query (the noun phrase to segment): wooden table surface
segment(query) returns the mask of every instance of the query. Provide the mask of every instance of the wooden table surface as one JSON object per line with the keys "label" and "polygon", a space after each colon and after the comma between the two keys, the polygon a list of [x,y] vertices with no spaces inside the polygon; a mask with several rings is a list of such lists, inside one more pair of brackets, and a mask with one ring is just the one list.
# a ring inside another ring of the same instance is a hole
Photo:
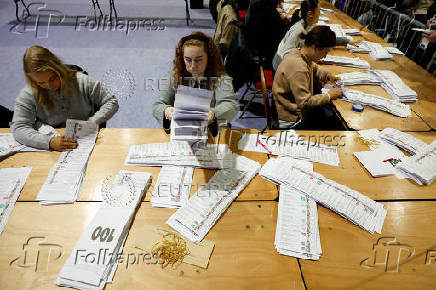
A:
{"label": "wooden table surface", "polygon": [[[370,151],[369,147],[363,143],[357,132],[343,131],[297,131],[297,133],[307,141],[310,137],[310,141],[330,145],[336,145],[339,139],[338,153],[340,161],[339,166],[333,166],[320,163],[313,163],[315,171],[332,180],[356,190],[374,200],[393,200],[416,199],[436,199],[436,184],[435,182],[428,186],[421,186],[417,184],[409,179],[399,179],[393,176],[374,178],[370,174],[353,154],[353,152],[364,151]],[[436,139],[436,132],[411,132],[410,134],[429,144]],[[267,135],[273,135],[280,131],[272,130],[265,133]],[[330,142],[323,142],[326,140],[330,140]]]}
{"label": "wooden table surface", "polygon": [[[174,269],[169,267],[162,269],[159,265],[142,263],[133,265],[119,264],[113,283],[108,285],[106,289],[132,288],[141,289],[260,289],[304,289],[298,264],[295,258],[279,255],[274,248],[274,238],[277,210],[277,202],[234,202],[211,230],[205,238],[216,243],[207,270],[188,264],[182,264]],[[35,202],[18,202],[0,238],[0,284],[3,289],[56,289],[54,283],[59,272],[69,256],[83,231],[98,209],[100,202],[78,202],[74,204],[43,207]],[[135,242],[143,225],[153,225],[166,228],[165,222],[176,209],[158,208],[151,207],[149,202],[143,202],[135,217],[123,250],[123,255],[145,253],[135,248]],[[23,246],[32,237],[43,237],[39,239],[32,239],[25,248],[27,252],[27,260],[25,264]],[[35,272],[35,257],[39,249],[39,258],[38,267]],[[62,256],[58,257],[61,251]]]}
{"label": "wooden table surface", "polygon": [[[124,161],[131,145],[161,142],[169,142],[169,136],[161,129],[109,129],[101,129],[90,157],[78,201],[96,201],[101,200],[99,193],[102,185],[107,178],[112,180],[120,170],[144,171],[152,174],[153,184],[148,190],[144,199],[148,201],[151,199],[152,189],[158,177],[161,167],[124,166]],[[28,166],[33,168],[19,198],[20,201],[35,201],[39,191],[48,175],[49,171],[59,158],[60,152],[51,152],[29,152],[17,153],[0,162],[0,168]],[[277,187],[270,183],[266,183],[258,174],[247,187],[238,195],[238,200],[275,200],[278,195]],[[194,169],[193,182],[191,194],[195,193],[199,186],[207,183],[211,177],[215,174],[216,170],[200,169]],[[267,154],[237,151],[234,152],[263,164],[268,160]],[[240,133],[236,131],[233,135],[233,148],[238,149],[234,145]],[[221,139],[217,139],[216,142],[224,143],[229,141],[226,136],[222,135]],[[1,133],[9,132],[9,129],[0,129]]]}

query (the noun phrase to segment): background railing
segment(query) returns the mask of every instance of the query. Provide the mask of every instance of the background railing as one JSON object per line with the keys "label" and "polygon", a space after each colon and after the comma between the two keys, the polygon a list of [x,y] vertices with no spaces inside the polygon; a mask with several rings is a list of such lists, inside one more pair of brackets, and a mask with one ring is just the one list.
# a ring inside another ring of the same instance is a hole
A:
{"label": "background railing", "polygon": [[330,2],[338,8],[350,16],[375,33],[393,46],[398,48],[408,57],[434,75],[436,75],[436,44],[428,44],[427,39],[423,38],[421,32],[412,30],[412,28],[426,28],[425,24],[395,10],[395,7],[389,7],[374,0],[331,0]]}

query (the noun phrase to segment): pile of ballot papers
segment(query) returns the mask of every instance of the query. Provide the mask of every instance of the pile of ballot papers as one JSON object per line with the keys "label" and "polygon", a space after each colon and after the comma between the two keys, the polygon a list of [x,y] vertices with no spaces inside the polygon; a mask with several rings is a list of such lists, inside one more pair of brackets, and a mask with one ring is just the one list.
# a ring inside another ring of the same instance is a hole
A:
{"label": "pile of ballot papers", "polygon": [[349,28],[351,29],[344,29],[344,30],[346,34],[346,35],[350,35],[354,36],[355,35],[360,35],[361,33],[359,29],[353,28]]}
{"label": "pile of ballot papers", "polygon": [[321,60],[324,64],[351,67],[366,69],[370,69],[370,66],[368,62],[357,57],[353,58],[349,57],[336,56],[328,55],[326,57]]}
{"label": "pile of ballot papers", "polygon": [[192,177],[194,168],[190,167],[174,166],[167,165],[162,167],[155,185],[154,186],[151,199],[151,205],[157,207],[179,208],[187,202],[190,192],[192,184]]}
{"label": "pile of ballot papers", "polygon": [[401,102],[417,102],[418,98],[417,93],[404,83],[398,75],[391,71],[387,70],[372,70],[371,72],[378,76],[383,82],[382,86],[392,97]]}
{"label": "pile of ballot papers", "polygon": [[319,231],[317,205],[315,201],[296,190],[285,186],[281,186],[279,196],[277,220],[274,244],[278,253],[299,258],[306,259],[318,260],[322,252]]}
{"label": "pile of ballot papers", "polygon": [[342,27],[340,24],[325,24],[323,25],[329,26],[331,30],[335,33],[337,38],[339,37],[343,38],[347,38],[347,36],[346,32]]}
{"label": "pile of ballot papers", "polygon": [[282,186],[289,186],[299,191],[309,197],[313,199],[318,203],[328,208],[371,233],[377,232],[380,234],[387,212],[383,205],[374,201],[358,192],[327,178],[313,171],[312,165],[308,162],[286,157],[281,157],[274,159],[269,159],[264,165],[259,173],[264,178]]}
{"label": "pile of ballot papers", "polygon": [[388,52],[387,48],[382,46],[378,43],[371,42],[367,41],[363,41],[359,43],[358,47],[353,46],[351,45],[347,45],[347,50],[348,48],[350,52],[363,53],[369,53],[371,57],[375,60],[392,60],[393,56]]}
{"label": "pile of ballot papers", "polygon": [[187,141],[191,143],[201,141],[206,142],[208,137],[207,130],[207,119],[209,115],[211,99],[213,95],[213,91],[205,89],[195,88],[184,86],[180,86],[177,88],[174,105],[174,110],[171,123],[171,133],[170,135],[171,141]]}
{"label": "pile of ballot papers", "polygon": [[399,150],[395,148],[391,147],[385,147],[383,148],[367,151],[354,152],[353,154],[371,175],[376,178],[381,177],[392,175],[396,175],[398,178],[403,179],[404,175],[399,172],[393,164],[395,164],[388,161],[395,159],[396,160],[401,160],[405,158],[405,155]]}
{"label": "pile of ballot papers", "polygon": [[[136,208],[141,201],[145,190],[150,181],[151,175],[146,172],[120,171],[116,178],[110,191],[103,195],[103,201],[99,209],[82,234],[69,257],[60,272],[56,281],[56,285],[81,289],[103,289],[108,282],[111,282],[116,270],[118,261],[118,254],[122,252],[123,245],[126,238],[135,213]],[[94,259],[87,258],[88,254],[94,254]]]}
{"label": "pile of ballot papers", "polygon": [[392,128],[386,128],[382,130],[379,136],[382,140],[388,143],[399,147],[413,155],[417,154],[427,149],[428,145],[420,139],[416,138],[409,134]]}
{"label": "pile of ballot papers", "polygon": [[242,156],[238,156],[238,160],[235,163],[235,168],[219,170],[209,181],[206,185],[202,187],[180,208],[168,219],[167,224],[177,231],[192,242],[200,242],[238,195],[249,183],[260,169],[261,165],[257,162],[251,160]]}
{"label": "pile of ballot papers", "polygon": [[365,93],[361,91],[350,89],[343,89],[343,100],[353,103],[371,107],[380,110],[393,114],[393,115],[405,118],[411,116],[411,110],[409,106],[402,103],[379,96]]}
{"label": "pile of ballot papers", "polygon": [[98,126],[94,122],[74,120],[68,119],[66,123],[65,138],[76,139],[78,144],[77,148],[70,151],[63,151],[55,165],[51,169],[36,199],[43,205],[59,204],[66,203],[72,203],[76,201],[81,189],[82,183],[86,170],[90,154],[94,147],[96,138],[98,133]]}
{"label": "pile of ballot papers", "polygon": [[429,185],[435,180],[436,176],[436,141],[434,141],[423,150],[422,150],[417,154],[404,160],[399,164],[397,168],[407,176],[419,184]]}
{"label": "pile of ballot papers", "polygon": [[352,53],[370,53],[371,50],[363,43],[361,42],[356,46],[349,44],[347,44],[347,49]]}
{"label": "pile of ballot papers", "polygon": [[281,6],[285,13],[287,14],[296,7],[298,6],[296,4],[286,3],[281,3]]}
{"label": "pile of ballot papers", "polygon": [[31,171],[31,167],[19,167],[17,168],[4,168],[0,169],[0,234],[1,234],[14,208],[16,200],[17,200],[22,189]]}
{"label": "pile of ballot papers", "polygon": [[380,85],[382,82],[377,76],[371,73],[367,72],[359,72],[355,71],[357,72],[344,73],[336,75],[336,76],[340,78],[343,85],[350,85],[348,86],[355,85]]}
{"label": "pile of ballot papers", "polygon": [[161,143],[155,143],[131,146],[125,161],[125,165],[148,166],[157,166],[170,165],[194,167],[216,169],[229,168],[233,167],[233,154],[226,144],[207,144],[199,143],[192,146],[187,142],[181,141],[175,141],[177,142]]}

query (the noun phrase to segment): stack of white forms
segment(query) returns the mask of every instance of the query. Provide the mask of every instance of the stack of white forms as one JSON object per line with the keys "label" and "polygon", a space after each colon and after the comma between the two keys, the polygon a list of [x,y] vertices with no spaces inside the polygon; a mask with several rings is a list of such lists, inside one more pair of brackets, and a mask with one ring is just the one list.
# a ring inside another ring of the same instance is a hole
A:
{"label": "stack of white forms", "polygon": [[361,42],[356,46],[349,44],[347,44],[347,49],[352,53],[370,53],[371,50],[365,45]]}
{"label": "stack of white forms", "polygon": [[317,206],[316,202],[312,199],[289,187],[281,186],[280,191],[275,239],[275,246],[278,253],[289,256],[306,259],[318,260],[322,252],[319,232]]}
{"label": "stack of white forms", "polygon": [[434,141],[424,149],[417,154],[411,157],[404,160],[397,168],[401,171],[405,173],[408,177],[412,179],[419,184],[429,185],[433,182],[436,177],[436,141]]}
{"label": "stack of white forms", "polygon": [[371,73],[367,72],[359,72],[355,71],[357,72],[343,73],[335,76],[339,77],[344,85],[380,85],[382,82],[377,76]]}
{"label": "stack of white forms", "polygon": [[297,6],[296,4],[285,3],[281,3],[281,6],[285,13],[287,14]]}
{"label": "stack of white forms", "polygon": [[[319,203],[335,212],[371,233],[377,232],[380,233],[386,216],[386,211],[382,204],[376,202],[358,192],[327,178],[311,170],[310,166],[301,163],[305,161],[300,161],[290,158],[278,158],[276,159],[269,159],[264,165],[259,174],[263,177],[276,183],[282,186],[289,186],[303,193],[312,198]],[[288,169],[285,172],[284,168]]]}
{"label": "stack of white forms", "polygon": [[395,148],[390,148],[390,150],[387,150],[388,146],[384,148],[367,151],[362,151],[353,153],[358,159],[361,164],[368,170],[373,177],[380,177],[392,175],[396,175],[400,178],[405,178],[401,175],[397,174],[396,168],[387,160],[394,159],[398,159],[402,160],[405,156],[401,151]]}
{"label": "stack of white forms", "polygon": [[304,141],[300,137],[294,130],[290,130],[283,133],[282,132],[272,136],[266,136],[258,134],[243,134],[240,139],[238,145],[238,150],[266,153],[273,155],[288,156],[299,159],[322,163],[335,166],[339,166],[339,158],[336,146],[327,145]]}
{"label": "stack of white forms", "polygon": [[349,28],[351,29],[344,29],[344,30],[347,36],[348,35],[359,35],[361,34],[359,29],[353,28]]}
{"label": "stack of white forms", "polygon": [[[103,289],[106,283],[111,282],[116,270],[118,259],[118,254],[122,252],[123,245],[128,233],[136,208],[141,201],[145,190],[150,181],[151,175],[145,172],[120,171],[116,178],[110,191],[103,195],[103,201],[99,209],[82,234],[73,251],[62,268],[56,281],[56,285],[84,289]],[[93,254],[94,259],[87,258],[88,254]]]}
{"label": "stack of white forms", "polygon": [[168,219],[167,224],[177,231],[185,237],[193,242],[197,242],[201,241],[232,202],[258,172],[261,166],[256,162],[242,156],[238,156],[238,159],[235,163],[235,168],[219,170],[209,181],[208,184],[200,188],[188,201],[188,202],[179,209]]}
{"label": "stack of white forms", "polygon": [[347,36],[346,32],[342,27],[340,24],[325,24],[323,25],[329,26],[332,31],[336,34],[336,37],[343,37],[347,38]]}
{"label": "stack of white forms", "polygon": [[384,48],[391,54],[394,55],[398,55],[402,56],[405,54],[397,48],[395,47],[389,46]]}
{"label": "stack of white forms", "polygon": [[163,143],[155,143],[139,145],[132,145],[126,158],[125,165],[148,166],[158,166],[169,165],[194,167],[216,169],[229,168],[233,167],[233,154],[226,144],[196,144],[199,146],[191,146],[188,142],[180,141],[175,142]]}
{"label": "stack of white forms", "polygon": [[98,126],[92,122],[73,120],[68,119],[66,123],[65,137],[76,139],[78,144],[77,148],[71,151],[66,151],[62,152],[57,162],[51,169],[46,180],[43,185],[36,199],[43,205],[59,204],[66,203],[71,203],[75,202],[80,192],[82,183],[86,170],[90,154],[94,147],[96,138],[98,133]]}
{"label": "stack of white forms", "polygon": [[353,58],[349,57],[336,56],[328,55],[326,57],[321,60],[325,64],[342,66],[359,68],[366,69],[370,69],[370,66],[368,62],[357,57]]}
{"label": "stack of white forms", "polygon": [[[374,60],[392,60],[393,56],[390,54],[386,48],[377,43],[366,41],[361,41],[363,42],[359,43],[359,47],[356,51],[351,45],[349,49],[352,52],[365,53],[363,48],[367,48],[367,50],[366,50]],[[358,50],[361,49],[360,51]]]}
{"label": "stack of white forms", "polygon": [[380,133],[379,137],[383,140],[390,144],[394,145],[403,149],[413,155],[417,154],[420,152],[427,150],[428,144],[427,144],[421,140],[416,138],[409,134],[392,128],[386,128]]}
{"label": "stack of white forms", "polygon": [[167,165],[162,167],[155,185],[154,186],[151,199],[151,205],[157,207],[179,208],[187,202],[190,193],[192,182],[193,168],[191,167],[171,166]]}
{"label": "stack of white forms", "polygon": [[208,118],[210,109],[210,103],[213,95],[213,91],[204,89],[194,88],[183,86],[179,86],[175,97],[173,117],[171,123],[171,133],[170,135],[171,141],[187,141],[192,143],[198,141],[207,141],[208,137],[206,119]]}
{"label": "stack of white forms", "polygon": [[15,203],[31,171],[31,167],[22,167],[20,168],[6,168],[0,169],[0,234],[1,234],[8,220],[10,215],[14,209]]}
{"label": "stack of white forms", "polygon": [[343,89],[343,96],[342,100],[348,101],[352,103],[359,104],[364,106],[368,106],[380,110],[385,111],[394,115],[405,118],[411,116],[411,110],[409,106],[396,101],[385,98],[377,95],[367,94],[361,91],[350,89]]}
{"label": "stack of white forms", "polygon": [[372,70],[371,72],[375,74],[383,81],[382,86],[389,94],[397,100],[401,102],[417,102],[418,98],[417,93],[404,83],[394,72],[386,70]]}

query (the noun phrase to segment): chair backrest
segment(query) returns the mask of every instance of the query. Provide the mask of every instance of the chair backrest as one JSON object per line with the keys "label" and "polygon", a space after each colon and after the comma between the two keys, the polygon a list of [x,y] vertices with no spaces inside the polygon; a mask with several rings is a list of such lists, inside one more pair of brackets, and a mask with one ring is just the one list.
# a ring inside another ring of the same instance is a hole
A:
{"label": "chair backrest", "polygon": [[260,75],[262,87],[262,95],[267,124],[268,129],[278,129],[278,117],[276,109],[274,100],[270,95],[266,82],[265,76],[265,72],[262,65],[260,65]]}
{"label": "chair backrest", "polygon": [[13,111],[10,110],[0,105],[0,128],[9,128],[9,122],[11,122],[13,117]]}

